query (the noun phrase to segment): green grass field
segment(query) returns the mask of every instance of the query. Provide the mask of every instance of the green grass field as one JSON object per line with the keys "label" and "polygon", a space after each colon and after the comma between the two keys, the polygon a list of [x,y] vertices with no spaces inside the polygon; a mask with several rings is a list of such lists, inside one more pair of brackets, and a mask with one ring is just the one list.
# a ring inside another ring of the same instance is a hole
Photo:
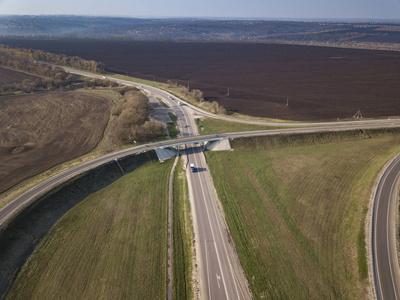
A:
{"label": "green grass field", "polygon": [[223,205],[227,221],[255,299],[368,299],[364,233],[366,212],[373,185],[379,172],[386,162],[400,152],[400,133],[354,132],[353,133],[323,134],[266,138],[238,139],[232,142],[234,152],[210,152],[206,154],[216,188]]}
{"label": "green grass field", "polygon": [[210,118],[206,118],[202,119],[196,119],[197,124],[199,133],[203,135],[226,132],[240,132],[249,131],[266,130],[277,129],[282,128],[277,126],[272,126],[254,125],[250,124],[238,123],[226,121]]}
{"label": "green grass field", "polygon": [[157,97],[156,98],[161,105],[166,108],[170,108],[169,107],[161,98]]}
{"label": "green grass field", "polygon": [[126,175],[109,186],[90,196],[66,213],[56,224],[41,242],[22,269],[12,287],[7,299],[164,299],[166,295],[167,198],[168,194],[168,181],[172,160],[162,164],[151,159],[133,172]]}
{"label": "green grass field", "polygon": [[168,113],[172,121],[172,123],[168,123],[167,125],[170,136],[172,139],[177,138],[179,132],[177,126],[177,119],[176,115],[172,113]]}
{"label": "green grass field", "polygon": [[192,225],[190,217],[190,205],[186,177],[184,168],[182,166],[182,161],[180,160],[176,167],[174,176],[173,213],[173,266],[173,280],[174,292],[173,299],[192,299],[193,294],[192,289],[192,233],[193,235]]}

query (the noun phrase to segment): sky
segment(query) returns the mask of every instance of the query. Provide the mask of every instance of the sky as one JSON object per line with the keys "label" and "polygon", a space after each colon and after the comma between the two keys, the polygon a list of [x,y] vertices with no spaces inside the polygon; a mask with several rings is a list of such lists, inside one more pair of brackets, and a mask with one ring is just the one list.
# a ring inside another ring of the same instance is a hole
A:
{"label": "sky", "polygon": [[400,0],[145,0],[69,0],[65,1],[49,0],[0,0],[0,15],[12,14],[17,15],[33,15],[56,14],[136,17],[158,17],[162,18],[175,17],[192,17],[262,19],[341,19],[400,20]]}

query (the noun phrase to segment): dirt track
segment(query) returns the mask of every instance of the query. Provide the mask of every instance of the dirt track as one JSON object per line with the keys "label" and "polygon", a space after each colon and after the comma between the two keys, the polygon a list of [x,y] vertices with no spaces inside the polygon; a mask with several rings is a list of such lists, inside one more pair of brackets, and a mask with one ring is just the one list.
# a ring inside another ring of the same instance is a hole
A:
{"label": "dirt track", "polygon": [[[198,88],[203,90],[208,100],[217,100],[228,109],[245,114],[265,117],[298,120],[333,120],[352,117],[360,108],[363,117],[386,117],[400,114],[398,81],[400,83],[400,52],[375,51],[286,45],[217,43],[134,42],[130,41],[41,40],[8,40],[0,39],[0,42],[17,46],[35,48],[57,53],[63,53],[104,62],[109,70],[142,78],[161,81],[169,79],[178,80],[186,86],[190,80],[190,88]],[[230,87],[230,96],[225,95]],[[289,96],[289,106],[285,105]]]}
{"label": "dirt track", "polygon": [[80,156],[92,150],[102,139],[104,130],[109,118],[110,102],[106,97],[85,93],[70,92],[66,93],[44,93],[20,96],[7,96],[0,97],[0,193],[20,182],[60,163]]}

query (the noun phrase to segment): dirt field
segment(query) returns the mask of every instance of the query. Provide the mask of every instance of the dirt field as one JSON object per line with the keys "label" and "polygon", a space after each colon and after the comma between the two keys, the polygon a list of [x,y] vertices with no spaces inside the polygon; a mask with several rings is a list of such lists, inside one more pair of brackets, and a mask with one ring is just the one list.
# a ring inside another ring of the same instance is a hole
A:
{"label": "dirt field", "polygon": [[[190,88],[198,88],[204,90],[207,100],[216,100],[230,110],[245,114],[273,118],[300,120],[333,120],[352,117],[360,108],[363,117],[386,117],[400,114],[398,81],[400,81],[400,52],[391,52],[285,45],[216,43],[183,43],[161,42],[49,40],[43,41],[15,40],[0,39],[1,43],[17,46],[35,48],[57,53],[63,53],[104,62],[108,70],[143,78],[160,81],[169,79],[178,80],[187,85],[190,80]],[[289,96],[289,106],[285,105]],[[230,96],[226,96],[229,87]]]}
{"label": "dirt field", "polygon": [[19,72],[3,68],[0,67],[0,85],[17,83],[21,82],[26,79],[34,79],[37,77],[32,76]]}
{"label": "dirt field", "polygon": [[70,92],[68,93],[44,93],[20,96],[6,96],[0,97],[0,193],[20,182],[34,175],[65,161],[78,157],[92,150],[102,139],[104,130],[109,118],[110,102],[106,97],[82,92]]}

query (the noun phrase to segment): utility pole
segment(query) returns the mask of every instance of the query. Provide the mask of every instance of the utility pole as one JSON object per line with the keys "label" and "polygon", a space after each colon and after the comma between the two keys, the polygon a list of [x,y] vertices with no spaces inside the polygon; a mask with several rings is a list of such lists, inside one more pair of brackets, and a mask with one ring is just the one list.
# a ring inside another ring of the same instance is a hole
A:
{"label": "utility pole", "polygon": [[190,81],[188,81],[188,86],[187,86],[190,91]]}
{"label": "utility pole", "polygon": [[359,119],[359,118],[363,118],[361,113],[360,108],[353,117]]}

